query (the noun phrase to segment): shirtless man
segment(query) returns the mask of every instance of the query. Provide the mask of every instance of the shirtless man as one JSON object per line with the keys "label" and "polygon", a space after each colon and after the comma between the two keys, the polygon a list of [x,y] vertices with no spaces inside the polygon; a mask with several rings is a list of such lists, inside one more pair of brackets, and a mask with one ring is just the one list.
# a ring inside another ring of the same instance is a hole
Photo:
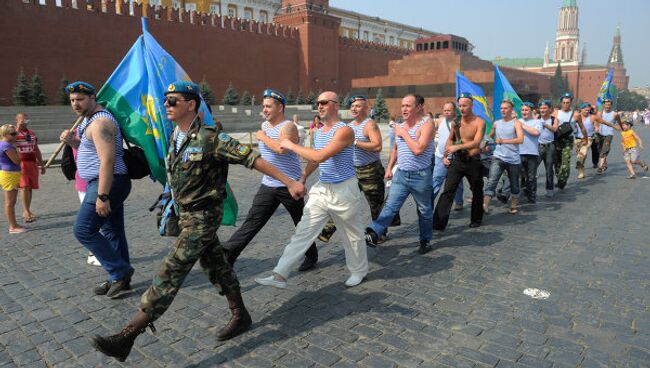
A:
{"label": "shirtless man", "polygon": [[469,93],[464,92],[459,95],[458,106],[461,114],[460,127],[455,120],[451,125],[451,131],[447,140],[443,164],[448,167],[447,179],[433,216],[434,229],[441,231],[445,229],[447,225],[452,204],[457,188],[463,177],[468,179],[472,193],[472,202],[470,227],[479,227],[482,221],[483,213],[483,185],[482,166],[480,156],[480,145],[483,138],[486,123],[483,119],[474,115],[472,111],[473,103],[473,96]]}

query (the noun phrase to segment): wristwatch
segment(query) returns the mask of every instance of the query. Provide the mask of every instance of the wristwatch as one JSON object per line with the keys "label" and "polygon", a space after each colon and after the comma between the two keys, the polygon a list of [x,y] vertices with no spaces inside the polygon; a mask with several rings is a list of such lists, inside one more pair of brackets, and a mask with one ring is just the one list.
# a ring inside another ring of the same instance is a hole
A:
{"label": "wristwatch", "polygon": [[98,194],[97,198],[103,202],[105,202],[109,200],[109,195],[107,194]]}
{"label": "wristwatch", "polygon": [[354,145],[355,148],[357,145],[358,139],[355,139],[354,142],[353,146]]}

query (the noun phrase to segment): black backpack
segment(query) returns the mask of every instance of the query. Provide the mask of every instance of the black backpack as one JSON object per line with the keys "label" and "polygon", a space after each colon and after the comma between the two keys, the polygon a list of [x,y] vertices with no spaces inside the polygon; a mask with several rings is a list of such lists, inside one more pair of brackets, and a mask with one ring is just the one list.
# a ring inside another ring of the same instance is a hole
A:
{"label": "black backpack", "polygon": [[76,176],[77,167],[75,162],[72,147],[66,144],[63,149],[61,161],[61,169],[65,177],[70,181],[75,180]]}

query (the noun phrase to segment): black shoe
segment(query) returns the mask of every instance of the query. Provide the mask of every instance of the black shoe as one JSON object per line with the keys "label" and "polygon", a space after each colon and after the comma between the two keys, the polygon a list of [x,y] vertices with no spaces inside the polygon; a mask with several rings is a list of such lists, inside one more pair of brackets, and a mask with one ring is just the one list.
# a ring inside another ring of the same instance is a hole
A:
{"label": "black shoe", "polygon": [[119,297],[119,295],[122,291],[126,290],[130,290],[130,280],[119,280],[112,282],[109,289],[106,293],[106,296],[112,299]]}
{"label": "black shoe", "polygon": [[418,253],[422,255],[427,253],[432,249],[428,242],[423,240],[420,240],[420,244],[418,249]]}
{"label": "black shoe", "polygon": [[373,248],[376,248],[378,244],[378,237],[375,231],[370,228],[366,229],[365,237],[366,245]]}
{"label": "black shoe", "polygon": [[393,227],[400,226],[401,224],[401,218],[399,214],[399,212],[393,219],[390,225],[388,226]]}
{"label": "black shoe", "polygon": [[316,259],[308,257],[305,257],[305,258],[302,264],[300,265],[298,270],[301,272],[307,271],[315,268],[317,264],[318,260],[316,257]]}
{"label": "black shoe", "polygon": [[319,240],[325,243],[328,243],[335,232],[336,231],[336,227],[334,225],[331,230],[327,231],[328,230],[323,229],[321,233],[319,234],[318,239]]}
{"label": "black shoe", "polygon": [[481,226],[481,223],[479,222],[471,222],[469,226],[471,228],[477,228]]}
{"label": "black shoe", "polygon": [[[97,295],[107,295],[113,283],[110,282],[110,281],[106,281],[101,283],[93,289],[94,294]],[[124,285],[123,284],[122,290],[131,290],[130,281],[129,279]]]}
{"label": "black shoe", "polygon": [[509,203],[508,202],[508,197],[502,194],[497,194],[496,198],[502,203],[505,204]]}

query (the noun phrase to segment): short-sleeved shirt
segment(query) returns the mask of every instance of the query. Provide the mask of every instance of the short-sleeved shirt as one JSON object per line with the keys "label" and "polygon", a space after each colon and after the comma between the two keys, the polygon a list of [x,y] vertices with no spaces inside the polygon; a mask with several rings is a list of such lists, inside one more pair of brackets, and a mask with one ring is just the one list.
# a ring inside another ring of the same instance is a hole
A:
{"label": "short-sleeved shirt", "polygon": [[[185,138],[181,142],[180,148],[177,152],[174,145],[170,145],[170,149],[166,160],[168,183],[173,193],[175,202],[179,205],[182,211],[194,211],[212,209],[221,209],[226,193],[226,183],[229,164],[240,164],[252,169],[256,159],[260,157],[260,154],[221,131],[197,121],[186,134]],[[176,132],[170,141],[175,142],[177,136]]]}
{"label": "short-sleeved shirt", "polygon": [[36,161],[37,157],[36,156],[37,139],[36,134],[31,130],[27,129],[23,131],[17,129],[16,144],[17,150],[19,154],[21,161]]}
{"label": "short-sleeved shirt", "polygon": [[[518,144],[497,144],[494,153],[494,157],[511,164],[520,164],[521,161]],[[515,119],[509,121],[499,120],[495,122],[496,128],[495,139],[500,138],[503,140],[514,139],[516,138]]]}
{"label": "short-sleeved shirt", "polygon": [[544,120],[539,120],[544,124],[541,133],[539,137],[539,144],[548,144],[554,142],[555,138],[555,135],[553,131],[545,127],[544,125],[548,125],[552,127],[554,119],[552,116],[548,118],[550,119]]}
{"label": "short-sleeved shirt", "polygon": [[[519,151],[520,155],[539,155],[539,136],[534,136],[530,134],[524,129],[524,139],[523,143],[519,147]],[[528,119],[522,121],[522,124],[535,129],[541,132],[543,127],[541,121],[537,119]]]}
{"label": "short-sleeved shirt", "polygon": [[5,152],[9,150],[14,149],[14,147],[11,143],[4,141],[0,141],[0,170],[4,171],[8,171],[19,172],[21,171],[20,165],[14,163]]}

